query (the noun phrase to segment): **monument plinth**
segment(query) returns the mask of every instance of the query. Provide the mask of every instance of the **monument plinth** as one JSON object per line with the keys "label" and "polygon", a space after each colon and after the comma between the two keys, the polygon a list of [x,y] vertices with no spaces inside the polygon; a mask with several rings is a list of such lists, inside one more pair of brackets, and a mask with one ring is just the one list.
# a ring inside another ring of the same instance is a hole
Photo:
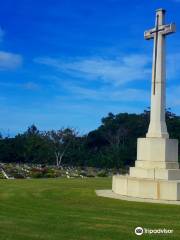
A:
{"label": "monument plinth", "polygon": [[129,175],[117,175],[113,176],[112,189],[114,193],[130,197],[154,199],[159,200],[173,200],[175,201],[180,200],[180,171],[178,161],[178,140],[174,139],[169,139],[165,118],[166,86],[165,45],[165,39],[167,35],[175,32],[175,24],[165,24],[165,10],[159,8],[156,12],[156,16],[155,27],[145,32],[144,36],[146,40],[154,39],[153,57],[152,78],[151,101],[150,124],[145,138],[139,138],[137,141],[137,159],[135,163],[135,167],[131,167]]}

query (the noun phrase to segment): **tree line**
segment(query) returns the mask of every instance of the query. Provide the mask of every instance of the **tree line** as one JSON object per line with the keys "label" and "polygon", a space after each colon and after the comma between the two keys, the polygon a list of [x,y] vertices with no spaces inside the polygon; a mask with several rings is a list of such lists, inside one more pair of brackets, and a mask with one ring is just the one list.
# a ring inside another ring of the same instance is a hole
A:
{"label": "tree line", "polygon": [[[35,125],[30,126],[24,133],[18,134],[14,137],[4,137],[0,136],[0,162],[9,163],[13,162],[20,163],[50,165],[57,165],[58,167],[62,165],[77,166],[85,167],[89,166],[101,168],[124,168],[134,164],[136,157],[137,137],[145,137],[149,123],[149,117],[150,113],[147,109],[143,113],[139,114],[120,113],[115,115],[113,113],[109,113],[106,117],[102,118],[100,126],[96,130],[92,131],[87,134],[82,136],[74,128],[62,128],[59,130],[43,131],[39,131]],[[169,133],[171,138],[177,138],[180,142],[180,116],[177,116],[168,109],[166,112],[166,120]]]}

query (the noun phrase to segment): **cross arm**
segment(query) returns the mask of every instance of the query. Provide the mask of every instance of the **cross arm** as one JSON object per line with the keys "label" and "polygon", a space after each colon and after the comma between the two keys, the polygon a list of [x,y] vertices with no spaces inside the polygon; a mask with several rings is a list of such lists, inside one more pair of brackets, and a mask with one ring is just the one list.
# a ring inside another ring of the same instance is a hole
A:
{"label": "cross arm", "polygon": [[176,32],[176,25],[174,23],[170,23],[172,24],[168,24],[161,27],[163,27],[161,34],[166,35]]}
{"label": "cross arm", "polygon": [[153,39],[154,37],[154,33],[156,30],[156,28],[155,28],[148,30],[144,32],[144,38],[147,40]]}
{"label": "cross arm", "polygon": [[147,40],[153,39],[155,34],[155,33],[159,32],[163,35],[167,35],[175,32],[176,30],[176,25],[173,23],[169,24],[163,25],[158,26],[158,28],[155,27],[155,28],[148,30],[144,32],[144,38]]}

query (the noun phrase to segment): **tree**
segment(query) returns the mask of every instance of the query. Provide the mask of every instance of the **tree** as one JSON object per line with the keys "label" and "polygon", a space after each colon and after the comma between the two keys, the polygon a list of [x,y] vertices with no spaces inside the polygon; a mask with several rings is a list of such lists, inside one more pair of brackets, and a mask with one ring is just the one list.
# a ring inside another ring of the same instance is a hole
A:
{"label": "tree", "polygon": [[[90,166],[108,168],[125,168],[126,166],[133,165],[136,159],[137,141],[137,137],[144,137],[148,129],[150,114],[149,108],[140,114],[132,114],[124,113],[114,114],[110,113],[102,119],[101,125],[96,129],[83,136],[80,136],[75,129],[69,128],[62,128],[56,132],[55,130],[44,132],[39,131],[37,127],[33,124],[22,134],[18,134],[14,137],[0,138],[0,162],[15,162],[46,164],[54,164],[55,161],[58,168],[63,162],[63,164],[75,166]],[[168,109],[167,108],[166,115],[167,128],[171,138],[176,138],[180,141],[180,116],[177,116]]]}
{"label": "tree", "polygon": [[37,128],[33,123],[30,127],[28,127],[27,131],[23,134],[30,136],[35,136],[39,134],[39,130]]}
{"label": "tree", "polygon": [[73,129],[67,128],[65,129],[63,128],[57,131],[54,131],[54,130],[46,132],[46,138],[47,136],[52,143],[52,145],[54,153],[56,160],[56,164],[58,168],[61,165],[62,161],[62,160],[70,145],[76,137],[77,136],[77,132]]}

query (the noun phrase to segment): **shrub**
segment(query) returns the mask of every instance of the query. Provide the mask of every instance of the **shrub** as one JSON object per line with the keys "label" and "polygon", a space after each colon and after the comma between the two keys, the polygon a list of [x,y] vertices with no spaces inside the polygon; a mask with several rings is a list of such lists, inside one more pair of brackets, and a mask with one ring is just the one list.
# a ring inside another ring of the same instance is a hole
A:
{"label": "shrub", "polygon": [[0,172],[0,179],[5,179],[5,178],[2,172]]}
{"label": "shrub", "polygon": [[45,176],[41,173],[43,172],[38,171],[40,172],[31,172],[30,177],[35,178],[43,178]]}
{"label": "shrub", "polygon": [[57,177],[56,173],[52,172],[47,172],[49,173],[45,173],[44,176],[46,178],[56,178]]}
{"label": "shrub", "polygon": [[13,172],[13,177],[17,179],[24,179],[25,177],[23,174],[15,172],[14,174]]}
{"label": "shrub", "polygon": [[108,172],[104,170],[100,171],[97,175],[99,177],[107,177],[108,176]]}

